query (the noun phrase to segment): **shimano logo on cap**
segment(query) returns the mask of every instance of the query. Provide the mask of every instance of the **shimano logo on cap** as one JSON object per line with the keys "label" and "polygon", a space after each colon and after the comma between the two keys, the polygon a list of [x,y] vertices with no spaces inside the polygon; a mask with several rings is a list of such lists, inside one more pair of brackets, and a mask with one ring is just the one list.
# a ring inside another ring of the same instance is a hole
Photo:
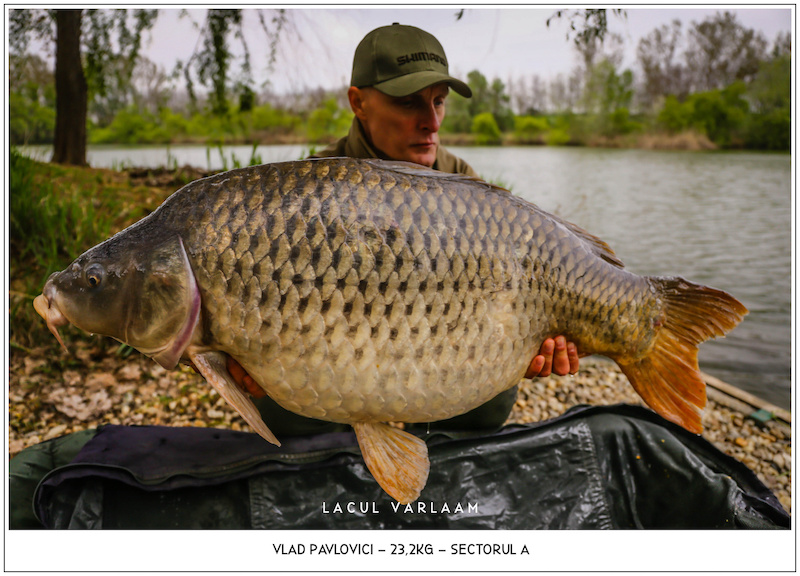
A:
{"label": "shimano logo on cap", "polygon": [[424,61],[430,61],[437,62],[447,68],[447,61],[443,56],[430,52],[415,52],[417,53],[408,54],[397,57],[397,64],[400,66],[413,62]]}

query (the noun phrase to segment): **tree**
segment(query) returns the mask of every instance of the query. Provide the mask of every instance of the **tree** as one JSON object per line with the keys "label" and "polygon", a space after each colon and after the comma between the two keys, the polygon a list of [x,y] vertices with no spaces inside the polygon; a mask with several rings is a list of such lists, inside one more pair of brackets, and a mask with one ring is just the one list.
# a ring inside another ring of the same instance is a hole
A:
{"label": "tree", "polygon": [[771,55],[772,58],[777,58],[781,56],[791,56],[791,32],[779,32],[776,37]]}
{"label": "tree", "polygon": [[168,104],[171,94],[169,78],[163,69],[145,57],[140,57],[139,61],[133,72],[130,94],[134,105],[139,109],[155,115]]}
{"label": "tree", "polygon": [[633,95],[633,76],[631,70],[625,70],[620,74],[611,60],[604,59],[593,67],[587,79],[584,90],[583,107],[586,112],[595,115],[598,130],[606,136],[612,136],[626,131],[627,127],[628,114]]}
{"label": "tree", "polygon": [[683,98],[689,93],[686,84],[686,71],[683,65],[677,61],[677,50],[682,37],[681,22],[674,19],[670,25],[663,25],[641,39],[637,48],[637,58],[643,74],[643,79],[640,96],[643,107],[653,109],[665,95],[672,94]]}
{"label": "tree", "polygon": [[742,126],[748,111],[748,104],[743,98],[745,87],[743,81],[737,81],[723,89],[693,94],[690,98],[693,106],[693,115],[692,122],[694,126],[700,129],[716,144],[722,147],[741,144],[738,132]]}
{"label": "tree", "polygon": [[490,84],[486,77],[476,69],[467,74],[467,81],[472,91],[472,96],[466,104],[470,119],[473,119],[480,114],[488,112],[494,115],[495,121],[501,125],[501,129],[508,130],[513,126],[513,115],[509,107],[510,98],[506,95],[504,83],[496,78]]}
{"label": "tree", "polygon": [[538,75],[534,74],[529,77],[530,83],[528,84],[524,78],[517,80],[511,79],[509,82],[509,96],[515,112],[520,114],[529,115],[544,114],[548,109],[548,95],[547,86],[544,80]]}
{"label": "tree", "polygon": [[746,143],[748,147],[772,150],[789,150],[791,146],[791,126],[792,106],[791,98],[792,76],[791,41],[790,34],[778,35],[770,59],[762,63],[756,76],[748,87],[747,95],[752,111],[747,129]]}
{"label": "tree", "polygon": [[9,58],[9,136],[11,144],[51,144],[55,122],[55,89],[53,73],[42,58],[35,56],[24,59],[12,54]]}
{"label": "tree", "polygon": [[346,130],[352,121],[353,115],[349,109],[344,109],[339,107],[335,99],[331,98],[324,102],[323,106],[312,111],[307,122],[307,134],[309,139],[314,143],[341,133]]}
{"label": "tree", "polygon": [[748,88],[748,95],[756,112],[765,113],[784,108],[789,108],[791,104],[791,54],[783,54],[762,63],[756,76]]}
{"label": "tree", "polygon": [[[135,61],[139,50],[142,32],[152,26],[157,12],[152,10],[133,10],[134,26],[130,29],[126,10],[116,10],[108,14],[95,10],[39,10],[17,9],[10,13],[11,49],[16,56],[24,56],[30,37],[36,37],[55,45],[55,62],[56,114],[52,162],[79,165],[86,165],[86,127],[88,103],[93,93],[103,93],[111,62]],[[117,38],[118,51],[114,51],[114,44],[108,40],[112,34]]]}
{"label": "tree", "polygon": [[[602,43],[608,31],[607,9],[587,9],[583,10],[558,10],[545,22],[548,28],[552,21],[564,18],[568,20],[570,28],[566,35],[568,40],[571,33],[576,32],[574,39],[574,44],[579,45],[589,43],[596,41]],[[624,18],[627,16],[626,10],[620,9],[612,9],[612,14]]]}
{"label": "tree", "polygon": [[[239,68],[239,77],[233,81],[238,88],[239,96],[247,98],[247,92],[255,93],[251,84],[251,72],[250,53],[243,29],[243,11],[239,9],[210,9],[207,13],[205,22],[201,30],[202,47],[193,53],[186,63],[179,62],[177,69],[183,71],[192,104],[196,107],[197,99],[194,87],[194,74],[202,85],[211,87],[210,102],[212,113],[218,116],[225,116],[229,110],[227,97],[230,78],[230,66],[233,56],[230,39],[231,35],[238,40],[243,53],[243,60]],[[288,22],[287,12],[282,9],[275,10],[268,24],[264,10],[254,11],[269,42],[268,68],[273,65],[276,57],[277,43],[282,31]]]}
{"label": "tree", "polygon": [[81,10],[56,10],[55,14],[56,28],[56,56],[55,75],[56,97],[56,120],[54,138],[53,162],[77,165],[86,165],[86,125],[88,89],[81,62],[80,48],[81,28]]}
{"label": "tree", "polygon": [[472,97],[467,101],[467,105],[470,117],[473,118],[483,112],[489,111],[489,84],[487,79],[482,73],[477,70],[472,70],[467,75],[467,82],[472,92]]}
{"label": "tree", "polygon": [[505,84],[496,77],[489,87],[488,95],[489,103],[489,110],[494,117],[501,131],[505,131],[510,130],[513,126],[513,114],[509,106],[510,98],[505,92]]}
{"label": "tree", "polygon": [[765,59],[767,43],[762,34],[742,26],[737,20],[735,15],[729,12],[724,12],[702,22],[693,24],[689,31],[689,41],[685,57],[692,92],[708,91],[723,88],[738,80],[749,82],[758,71],[760,62]]}

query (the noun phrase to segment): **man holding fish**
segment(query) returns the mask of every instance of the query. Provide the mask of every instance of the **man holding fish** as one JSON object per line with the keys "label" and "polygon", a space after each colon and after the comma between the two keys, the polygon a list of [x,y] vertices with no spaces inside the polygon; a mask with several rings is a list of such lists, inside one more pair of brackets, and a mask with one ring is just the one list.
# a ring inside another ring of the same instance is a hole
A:
{"label": "man holding fish", "polygon": [[[314,158],[331,157],[376,158],[411,162],[445,172],[463,174],[478,178],[478,174],[468,163],[452,154],[439,144],[439,130],[445,118],[446,102],[450,88],[463,97],[470,98],[472,93],[468,85],[450,76],[444,49],[434,36],[416,27],[395,23],[374,30],[367,34],[356,49],[348,98],[355,116],[348,134],[332,146],[314,154]],[[283,421],[285,425],[279,428],[285,434],[327,430],[338,425],[302,418],[284,410],[271,400],[235,360],[228,360],[228,370],[241,386],[256,398],[256,405],[274,423]],[[575,345],[562,336],[545,340],[526,373],[526,378],[545,377],[552,373],[560,375],[574,374],[579,368],[579,356]],[[473,428],[497,428],[504,423],[513,407],[517,394],[517,387],[513,387],[485,404],[466,414],[455,418],[449,425]]]}

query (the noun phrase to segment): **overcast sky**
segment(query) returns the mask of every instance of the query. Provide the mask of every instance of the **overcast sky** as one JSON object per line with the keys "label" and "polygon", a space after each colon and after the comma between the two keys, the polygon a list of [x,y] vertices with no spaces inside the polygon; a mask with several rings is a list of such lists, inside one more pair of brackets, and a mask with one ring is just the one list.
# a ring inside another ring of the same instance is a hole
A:
{"label": "overcast sky", "polygon": [[[381,6],[374,8],[290,8],[292,26],[282,37],[275,69],[270,75],[265,68],[268,51],[258,18],[252,9],[245,9],[246,36],[253,60],[253,73],[259,83],[268,77],[277,92],[316,87],[335,88],[348,84],[355,47],[367,32],[377,27],[397,22],[418,26],[435,35],[445,47],[452,74],[464,79],[469,71],[477,69],[490,79],[497,77],[504,81],[536,74],[546,79],[561,73],[569,73],[576,63],[575,53],[566,37],[569,24],[565,21],[553,21],[548,29],[546,21],[557,8],[494,8],[468,7],[460,21],[454,17],[459,7],[429,8],[403,8]],[[682,20],[684,33],[693,22],[699,22],[726,8],[735,13],[740,24],[763,33],[771,45],[778,32],[791,32],[794,18],[792,9],[785,5],[771,8],[715,7],[694,8],[682,5],[678,7],[627,7],[625,19],[609,14],[609,28],[623,37],[626,49],[625,67],[635,66],[635,49],[641,37],[674,19]],[[152,60],[170,70],[177,59],[187,60],[196,47],[199,34],[190,21],[203,22],[205,10],[189,10],[191,18],[179,18],[180,7],[163,9],[144,52]]]}

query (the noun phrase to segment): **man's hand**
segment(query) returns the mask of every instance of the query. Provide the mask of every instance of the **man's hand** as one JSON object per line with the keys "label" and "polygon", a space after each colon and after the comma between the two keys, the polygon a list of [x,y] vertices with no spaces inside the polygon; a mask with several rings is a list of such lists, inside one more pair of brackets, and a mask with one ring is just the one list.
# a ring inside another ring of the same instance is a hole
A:
{"label": "man's hand", "polygon": [[560,375],[575,374],[579,368],[579,357],[576,345],[571,342],[567,342],[565,336],[558,336],[554,339],[548,338],[543,342],[538,355],[533,358],[524,378],[544,377],[553,373]]}
{"label": "man's hand", "polygon": [[261,398],[266,396],[266,393],[252,378],[236,360],[229,356],[227,357],[227,368],[230,374],[240,388],[256,398]]}

